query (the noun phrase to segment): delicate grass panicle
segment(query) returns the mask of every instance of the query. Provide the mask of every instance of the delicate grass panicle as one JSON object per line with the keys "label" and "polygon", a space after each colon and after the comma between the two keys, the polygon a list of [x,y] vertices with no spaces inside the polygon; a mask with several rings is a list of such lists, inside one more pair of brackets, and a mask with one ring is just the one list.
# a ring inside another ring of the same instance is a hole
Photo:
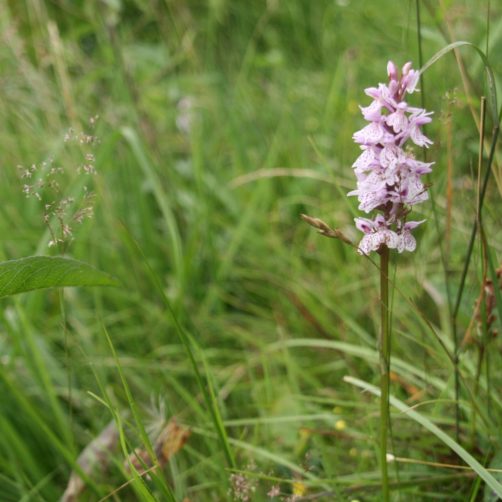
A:
{"label": "delicate grass panicle", "polygon": [[367,88],[364,92],[374,100],[368,107],[361,107],[362,114],[369,124],[353,135],[354,141],[360,145],[362,152],[353,165],[357,180],[357,189],[347,194],[357,196],[360,203],[358,208],[368,213],[376,209],[381,212],[373,219],[355,218],[357,228],[365,234],[358,246],[360,254],[368,254],[373,251],[378,251],[383,246],[401,251],[415,251],[416,241],[410,232],[424,221],[406,221],[410,208],[428,199],[427,189],[420,177],[430,172],[432,164],[418,161],[405,143],[409,140],[419,147],[427,147],[433,142],[421,132],[421,127],[431,121],[431,113],[421,108],[411,106],[404,100],[405,95],[415,92],[420,72],[412,69],[411,63],[405,63],[400,74],[394,62],[389,62],[387,68],[389,83]]}
{"label": "delicate grass panicle", "polygon": [[[78,131],[70,127],[64,136],[65,151],[63,153],[69,155],[71,160],[64,162],[51,158],[39,164],[33,164],[29,167],[17,165],[23,184],[23,192],[27,198],[34,198],[43,205],[43,221],[50,233],[49,247],[58,247],[60,251],[64,252],[73,239],[73,229],[75,224],[81,224],[84,220],[92,218],[94,213],[94,194],[88,187],[90,180],[85,179],[96,175],[94,147],[99,143],[99,139],[93,133]],[[89,128],[91,132],[95,127],[99,116],[89,118]]]}
{"label": "delicate grass panicle", "polygon": [[232,473],[230,476],[230,480],[231,488],[229,493],[233,498],[235,500],[241,502],[250,502],[256,489],[256,480],[247,477],[241,473]]}

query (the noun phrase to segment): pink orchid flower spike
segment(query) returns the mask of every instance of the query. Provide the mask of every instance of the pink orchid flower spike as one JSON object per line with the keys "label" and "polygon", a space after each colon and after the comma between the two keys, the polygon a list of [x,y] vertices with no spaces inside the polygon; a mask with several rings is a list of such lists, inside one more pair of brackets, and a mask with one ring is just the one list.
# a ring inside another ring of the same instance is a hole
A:
{"label": "pink orchid flower spike", "polygon": [[411,232],[424,221],[405,221],[412,207],[428,199],[427,188],[421,178],[431,170],[432,163],[417,161],[407,142],[418,147],[428,148],[433,142],[422,132],[423,125],[432,122],[431,113],[421,108],[409,106],[404,97],[416,91],[420,72],[413,70],[411,62],[406,63],[400,72],[393,62],[389,60],[387,67],[388,83],[365,89],[365,94],[374,100],[367,106],[360,108],[367,125],[353,135],[354,141],[359,144],[362,152],[353,165],[354,171],[357,178],[357,189],[349,192],[348,196],[357,196],[360,210],[369,213],[376,210],[380,213],[372,220],[367,218],[355,218],[356,227],[365,234],[358,247],[359,254],[368,254],[373,251],[378,252],[384,245],[399,252],[416,250],[416,241]]}

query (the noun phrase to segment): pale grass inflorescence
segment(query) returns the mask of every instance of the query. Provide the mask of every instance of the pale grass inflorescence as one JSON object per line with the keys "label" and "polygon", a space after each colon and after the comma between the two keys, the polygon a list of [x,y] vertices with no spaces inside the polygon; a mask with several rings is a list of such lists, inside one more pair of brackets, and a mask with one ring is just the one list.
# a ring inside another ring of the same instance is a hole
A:
{"label": "pale grass inflorescence", "polygon": [[[76,166],[68,166],[58,165],[52,157],[38,164],[33,164],[29,167],[17,165],[23,184],[23,192],[27,198],[34,198],[43,205],[43,221],[49,230],[51,238],[48,243],[49,248],[57,246],[63,251],[73,239],[73,229],[75,224],[80,224],[84,221],[93,217],[95,195],[89,188],[86,180],[79,196],[67,195],[68,184],[75,174],[79,177],[93,177],[96,173],[96,160],[93,149],[99,141],[98,137],[93,134],[69,128],[63,139],[68,148],[77,148],[80,160]],[[89,118],[89,126],[92,130],[97,122],[98,116]]]}
{"label": "pale grass inflorescence", "polygon": [[361,107],[362,114],[369,124],[353,135],[354,141],[360,145],[362,152],[353,165],[357,180],[357,189],[347,194],[357,196],[360,203],[358,208],[367,213],[376,210],[381,211],[373,220],[366,218],[355,218],[356,227],[365,234],[358,246],[359,253],[366,255],[373,251],[378,251],[383,245],[400,252],[416,250],[416,241],[410,232],[424,221],[406,221],[411,207],[428,199],[427,189],[420,177],[430,172],[433,163],[418,161],[410,148],[406,144],[408,140],[418,146],[426,148],[433,143],[421,130],[422,126],[430,122],[432,113],[420,108],[410,106],[404,99],[405,95],[415,92],[419,77],[419,72],[412,69],[411,63],[405,63],[400,74],[394,63],[390,61],[386,67],[390,83],[368,88],[364,92],[374,100],[368,107]]}

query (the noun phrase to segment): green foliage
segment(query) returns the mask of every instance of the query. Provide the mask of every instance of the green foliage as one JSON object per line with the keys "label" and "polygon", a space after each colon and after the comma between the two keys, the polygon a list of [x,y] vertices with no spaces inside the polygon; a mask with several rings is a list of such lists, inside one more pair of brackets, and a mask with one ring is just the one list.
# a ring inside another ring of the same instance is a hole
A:
{"label": "green foliage", "polygon": [[[368,104],[362,89],[384,79],[387,60],[418,62],[414,2],[355,0],[276,1],[124,0],[90,1],[0,0],[0,117],[1,177],[0,259],[45,254],[52,237],[44,221],[44,208],[36,198],[25,198],[17,167],[54,159],[53,166],[69,168],[60,190],[78,204],[85,194],[78,143],[66,148],[66,131],[85,131],[90,117],[100,116],[95,129],[95,216],[76,227],[68,255],[96,267],[77,276],[91,282],[100,269],[120,279],[123,287],[38,291],[2,299],[0,327],[0,499],[57,501],[74,470],[87,484],[81,499],[228,501],[231,472],[256,481],[255,500],[267,500],[267,491],[277,485],[283,498],[292,494],[294,481],[302,480],[309,495],[325,493],[325,500],[378,500],[380,485],[375,437],[378,426],[377,401],[341,380],[347,374],[373,384],[378,381],[378,269],[341,242],[321,237],[299,219],[301,212],[319,217],[354,240],[355,201],[344,196],[355,185],[351,166],[358,152],[350,137],[362,124],[357,104]],[[427,109],[436,110],[428,135],[435,141],[428,158],[437,162],[430,180],[436,208],[424,203],[415,219],[428,219],[418,232],[418,251],[392,263],[392,394],[450,437],[455,437],[455,388],[450,300],[456,299],[479,195],[477,165],[479,138],[476,122],[480,96],[500,87],[502,38],[501,5],[492,1],[487,25],[487,2],[421,2],[424,62],[459,39],[487,50],[494,80],[488,85],[483,62],[471,48],[457,46],[460,62],[450,50],[423,74]],[[482,308],[476,321],[476,304],[487,278],[494,280],[502,257],[500,222],[501,176],[498,146],[458,313],[460,389],[460,437],[454,441],[483,467],[496,464],[502,419],[500,341],[489,328],[500,326],[498,303],[493,324]],[[395,498],[460,500],[488,496],[485,482],[471,471],[448,470],[440,465],[462,463],[452,447],[402,413],[392,413],[392,447],[396,456],[435,464],[394,463],[388,473]],[[193,431],[187,443],[160,469],[143,478],[130,456],[137,448],[150,456],[163,421],[173,418]],[[106,467],[80,473],[75,459],[112,419],[117,425],[119,440]],[[491,112],[486,121],[485,161],[494,123]],[[478,236],[487,236],[485,250]]]}

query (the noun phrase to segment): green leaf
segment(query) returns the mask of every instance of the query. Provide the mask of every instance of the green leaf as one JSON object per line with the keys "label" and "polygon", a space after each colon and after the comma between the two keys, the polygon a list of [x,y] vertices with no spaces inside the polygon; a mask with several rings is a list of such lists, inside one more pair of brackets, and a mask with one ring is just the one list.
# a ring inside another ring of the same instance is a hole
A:
{"label": "green leaf", "polygon": [[16,294],[44,288],[80,286],[119,286],[117,279],[82,262],[67,258],[58,257],[34,256],[0,263],[0,298]]}
{"label": "green leaf", "polygon": [[[390,396],[390,404],[421,425],[443,442],[470,466],[486,483],[493,491],[497,496],[502,497],[502,484],[484,467],[470,454],[459,444],[427,418],[415,411],[397,398]],[[365,390],[376,396],[380,396],[380,390],[376,387],[368,383],[353,377],[345,376],[344,381]]]}

